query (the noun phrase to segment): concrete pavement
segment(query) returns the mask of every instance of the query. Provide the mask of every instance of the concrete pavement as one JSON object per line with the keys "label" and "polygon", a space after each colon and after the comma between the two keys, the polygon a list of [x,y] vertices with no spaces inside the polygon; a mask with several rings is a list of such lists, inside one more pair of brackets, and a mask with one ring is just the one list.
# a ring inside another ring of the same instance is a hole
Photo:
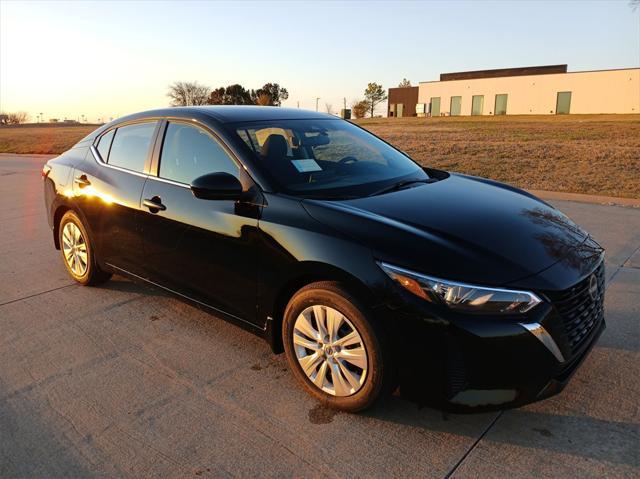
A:
{"label": "concrete pavement", "polygon": [[52,241],[44,214],[40,168],[46,157],[0,156],[0,477],[235,477],[240,476],[421,477],[637,477],[640,473],[640,326],[640,209],[557,201],[553,203],[586,228],[607,248],[608,287],[606,303],[607,331],[563,394],[521,409],[480,415],[449,415],[393,397],[362,415],[339,414],[320,407],[294,383],[282,356],[273,356],[265,343],[250,334],[153,289],[118,277],[100,288],[84,288],[71,283]]}

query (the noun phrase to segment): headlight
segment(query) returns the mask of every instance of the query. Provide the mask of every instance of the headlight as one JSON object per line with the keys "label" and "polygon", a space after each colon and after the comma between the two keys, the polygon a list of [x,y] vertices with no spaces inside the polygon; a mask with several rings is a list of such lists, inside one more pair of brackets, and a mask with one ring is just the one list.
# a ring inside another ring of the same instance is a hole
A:
{"label": "headlight", "polygon": [[509,314],[526,313],[542,301],[532,292],[478,286],[434,278],[381,262],[380,266],[387,275],[408,291],[428,301],[445,305],[454,310],[470,313],[497,314]]}

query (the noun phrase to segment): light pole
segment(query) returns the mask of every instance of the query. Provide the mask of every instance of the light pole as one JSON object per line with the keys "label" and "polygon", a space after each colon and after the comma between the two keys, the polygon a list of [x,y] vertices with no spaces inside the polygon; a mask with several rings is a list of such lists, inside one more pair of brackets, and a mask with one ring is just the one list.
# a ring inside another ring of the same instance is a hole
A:
{"label": "light pole", "polygon": [[321,97],[317,97],[316,100],[316,113],[318,110],[318,102],[320,98]]}

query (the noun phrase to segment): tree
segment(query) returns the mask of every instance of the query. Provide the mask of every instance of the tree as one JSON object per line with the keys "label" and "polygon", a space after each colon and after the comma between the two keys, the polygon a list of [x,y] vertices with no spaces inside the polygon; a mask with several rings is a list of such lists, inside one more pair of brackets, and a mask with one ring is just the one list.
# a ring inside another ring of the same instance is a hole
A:
{"label": "tree", "polygon": [[0,113],[0,124],[5,124],[5,125],[9,124],[16,125],[28,122],[29,117],[29,113],[22,111],[12,113]]}
{"label": "tree", "polygon": [[241,84],[233,84],[226,87],[220,87],[210,92],[207,103],[213,105],[237,105],[254,104],[255,102],[252,91],[245,89]]}
{"label": "tree", "polygon": [[216,89],[215,89],[210,93],[209,97],[208,104],[213,105],[220,105],[224,104],[225,87],[221,87]]}
{"label": "tree", "polygon": [[369,108],[369,103],[365,100],[358,100],[360,101],[355,101],[352,105],[352,110],[353,116],[357,119],[364,118],[365,115]]}
{"label": "tree", "polygon": [[262,88],[258,89],[255,93],[255,98],[259,97],[262,94],[268,94],[271,100],[269,105],[277,106],[281,106],[282,101],[287,100],[289,96],[288,92],[286,88],[280,87],[278,83],[266,83]]}
{"label": "tree", "polygon": [[240,84],[234,84],[226,87],[225,92],[225,100],[224,104],[231,105],[244,105],[255,104],[255,100],[252,96],[250,91],[246,89]]}
{"label": "tree", "polygon": [[376,83],[369,83],[366,89],[364,94],[368,107],[371,117],[375,116],[374,115],[375,107],[379,104],[387,99],[387,95],[385,91],[382,86]]}
{"label": "tree", "polygon": [[169,90],[167,95],[171,100],[171,106],[186,106],[203,105],[207,104],[209,97],[209,88],[196,82],[186,82],[178,81],[169,86]]}
{"label": "tree", "polygon": [[326,112],[331,115],[333,115],[333,108],[332,104],[328,103],[325,103]]}
{"label": "tree", "polygon": [[409,79],[403,78],[403,80],[399,83],[398,87],[401,88],[406,88],[411,87],[411,83]]}

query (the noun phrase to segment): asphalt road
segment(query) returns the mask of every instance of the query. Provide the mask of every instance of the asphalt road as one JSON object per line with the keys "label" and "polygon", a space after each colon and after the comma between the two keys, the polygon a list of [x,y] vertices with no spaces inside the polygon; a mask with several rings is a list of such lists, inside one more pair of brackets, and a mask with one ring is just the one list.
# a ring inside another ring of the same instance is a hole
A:
{"label": "asphalt road", "polygon": [[40,169],[45,157],[0,156],[0,477],[235,477],[239,476],[320,477],[638,477],[640,473],[640,326],[640,209],[562,202],[555,204],[590,231],[607,248],[608,286],[605,311],[609,327],[563,394],[521,409],[481,415],[449,415],[393,397],[363,415],[338,414],[320,407],[295,384],[282,356],[273,356],[265,343],[250,334],[153,289],[118,277],[100,288],[80,287],[71,282],[53,245],[44,214]]}

